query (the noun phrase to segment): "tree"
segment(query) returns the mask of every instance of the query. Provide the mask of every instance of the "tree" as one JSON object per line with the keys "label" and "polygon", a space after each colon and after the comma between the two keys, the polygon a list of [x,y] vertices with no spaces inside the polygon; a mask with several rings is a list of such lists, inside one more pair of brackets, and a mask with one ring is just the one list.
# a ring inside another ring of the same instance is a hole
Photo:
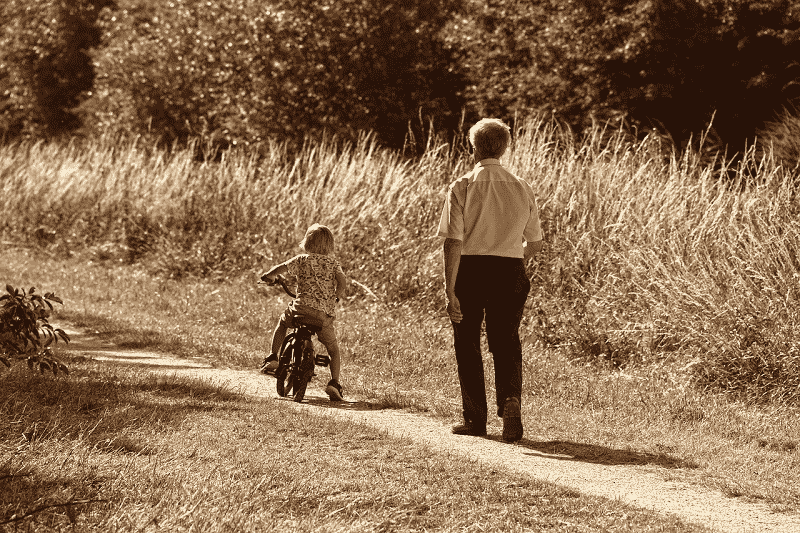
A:
{"label": "tree", "polygon": [[88,95],[93,87],[95,72],[88,50],[100,44],[100,33],[95,23],[101,8],[112,4],[112,0],[8,0],[0,10],[0,79],[0,113],[0,135],[11,137],[23,134],[51,137],[76,130],[82,124],[75,110]]}
{"label": "tree", "polygon": [[553,116],[579,129],[591,126],[594,121],[620,120],[624,113],[609,106],[605,98],[608,93],[608,82],[601,67],[624,44],[634,20],[624,17],[629,4],[624,1],[567,2],[560,0],[493,0],[486,3],[474,1],[468,5],[468,16],[454,21],[448,29],[449,41],[453,47],[463,50],[464,67],[470,77],[465,95],[470,117],[496,116],[510,120],[534,114]]}
{"label": "tree", "polygon": [[551,114],[580,130],[597,121],[632,126],[644,131],[654,127],[665,130],[679,146],[706,129],[712,118],[722,143],[743,149],[745,141],[800,94],[796,81],[800,68],[800,15],[789,0],[707,0],[590,0],[583,2],[566,2],[559,0],[492,0],[485,5],[473,3],[466,29],[462,30],[459,45],[467,52],[468,70],[474,77],[467,95],[468,106],[478,114],[511,117],[536,113]]}
{"label": "tree", "polygon": [[454,0],[345,0],[281,0],[266,4],[257,0],[179,0],[151,5],[141,0],[120,1],[120,7],[103,18],[106,46],[95,53],[99,75],[93,102],[89,102],[99,128],[127,130],[131,133],[160,136],[165,143],[183,142],[192,137],[204,135],[228,145],[254,143],[270,138],[289,139],[301,143],[306,136],[320,136],[324,130],[346,140],[356,140],[362,131],[372,130],[386,145],[402,147],[410,122],[431,119],[444,129],[456,124],[460,115],[462,79],[452,67],[451,50],[446,49],[439,32],[459,4]]}
{"label": "tree", "polygon": [[714,127],[723,143],[739,151],[754,134],[800,94],[796,80],[800,71],[800,15],[788,0],[748,1],[718,0],[707,4],[690,0],[658,0],[638,6],[643,15],[626,41],[627,53],[619,55],[603,66],[603,73],[610,81],[612,105],[623,110],[638,123],[663,125],[673,138],[682,142],[705,128],[713,116]]}
{"label": "tree", "polygon": [[283,45],[277,58],[280,77],[288,90],[281,95],[290,98],[284,104],[300,122],[314,129],[330,129],[347,138],[356,138],[358,131],[375,131],[384,144],[402,148],[411,123],[419,124],[419,118],[435,121],[442,130],[455,129],[460,116],[464,78],[456,68],[454,51],[446,47],[441,31],[460,8],[460,3],[452,0],[386,0],[380,3],[369,0],[285,0],[278,5],[292,15],[278,29],[278,38]]}

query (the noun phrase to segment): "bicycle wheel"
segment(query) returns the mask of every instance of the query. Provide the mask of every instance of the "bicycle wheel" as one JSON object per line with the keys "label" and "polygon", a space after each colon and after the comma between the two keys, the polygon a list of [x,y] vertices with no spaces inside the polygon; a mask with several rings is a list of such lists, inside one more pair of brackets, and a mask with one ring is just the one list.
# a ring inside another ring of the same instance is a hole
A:
{"label": "bicycle wheel", "polygon": [[275,372],[276,380],[276,389],[279,396],[284,397],[288,395],[295,386],[296,379],[294,369],[299,365],[299,361],[294,361],[300,357],[294,357],[297,345],[295,341],[296,333],[291,333],[285,339],[280,350],[279,365]]}
{"label": "bicycle wheel", "polygon": [[301,344],[303,348],[297,347],[302,353],[302,359],[301,363],[297,368],[295,384],[294,401],[299,403],[303,400],[308,384],[314,373],[314,355],[312,341],[305,341]]}

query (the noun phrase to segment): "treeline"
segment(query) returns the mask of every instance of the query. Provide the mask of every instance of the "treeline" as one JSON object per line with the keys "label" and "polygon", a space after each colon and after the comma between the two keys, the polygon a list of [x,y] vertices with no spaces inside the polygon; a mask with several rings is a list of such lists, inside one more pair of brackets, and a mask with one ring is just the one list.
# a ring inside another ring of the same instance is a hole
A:
{"label": "treeline", "polygon": [[787,0],[381,0],[61,0],[7,0],[0,10],[0,135],[6,142],[23,137],[50,138],[66,135],[134,134],[170,144],[202,137],[222,147],[276,139],[301,141],[327,132],[349,140],[370,129],[385,146],[401,147],[432,132],[452,134],[466,121],[493,115],[509,120],[539,114],[554,117],[578,131],[600,121],[641,133],[655,129],[681,147],[713,123],[718,142],[739,151],[757,135],[791,142],[786,123],[793,124],[792,104],[800,94],[800,16],[797,3]]}

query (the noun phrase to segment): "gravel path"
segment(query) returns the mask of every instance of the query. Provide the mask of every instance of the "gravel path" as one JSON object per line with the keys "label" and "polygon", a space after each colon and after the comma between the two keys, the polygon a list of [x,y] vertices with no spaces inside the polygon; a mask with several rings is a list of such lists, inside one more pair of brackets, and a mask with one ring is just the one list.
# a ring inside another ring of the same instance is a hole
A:
{"label": "gravel path", "polygon": [[528,435],[517,444],[505,444],[496,433],[484,438],[451,435],[447,423],[425,415],[398,410],[374,409],[366,402],[349,402],[331,403],[322,390],[320,380],[312,381],[302,405],[276,395],[274,378],[261,375],[256,371],[246,371],[214,369],[203,361],[174,358],[153,352],[122,350],[72,328],[65,328],[72,340],[66,349],[94,359],[116,364],[139,365],[151,371],[206,380],[253,397],[273,398],[295,408],[347,419],[375,427],[393,436],[405,438],[523,475],[573,489],[582,493],[618,500],[635,506],[678,516],[685,520],[725,532],[753,532],[800,533],[800,516],[772,512],[767,505],[745,502],[726,496],[719,491],[705,490],[679,482],[666,481],[659,474],[648,471],[634,460],[593,463],[588,459],[572,457],[565,448],[559,453],[547,453],[551,447],[534,435]]}

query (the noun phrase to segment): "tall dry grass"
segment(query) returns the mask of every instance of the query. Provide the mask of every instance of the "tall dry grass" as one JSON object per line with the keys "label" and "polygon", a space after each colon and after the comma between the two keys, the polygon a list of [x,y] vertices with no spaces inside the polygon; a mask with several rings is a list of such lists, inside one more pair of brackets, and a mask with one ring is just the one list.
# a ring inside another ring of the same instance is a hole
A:
{"label": "tall dry grass", "polygon": [[[735,169],[723,162],[708,166],[691,151],[679,156],[665,151],[656,137],[633,142],[623,134],[599,129],[580,141],[548,122],[530,121],[518,131],[513,149],[504,159],[507,166],[532,184],[540,201],[547,248],[529,268],[535,286],[523,334],[564,349],[574,357],[584,357],[620,367],[636,362],[677,361],[700,385],[726,390],[749,400],[797,401],[800,388],[800,365],[794,325],[798,290],[798,212],[793,174],[749,151]],[[307,144],[296,154],[277,143],[202,157],[202,145],[164,153],[133,141],[108,138],[85,144],[26,144],[0,147],[0,207],[6,240],[32,235],[41,226],[58,230],[56,249],[66,253],[88,249],[98,257],[145,263],[155,272],[177,279],[184,276],[225,277],[274,264],[295,254],[304,230],[314,221],[330,225],[337,238],[337,251],[348,274],[387,303],[413,302],[432,311],[442,307],[439,240],[434,234],[446,185],[471,166],[466,153],[433,139],[423,157],[413,161],[379,147],[366,135],[355,145],[340,145],[333,139]]]}

